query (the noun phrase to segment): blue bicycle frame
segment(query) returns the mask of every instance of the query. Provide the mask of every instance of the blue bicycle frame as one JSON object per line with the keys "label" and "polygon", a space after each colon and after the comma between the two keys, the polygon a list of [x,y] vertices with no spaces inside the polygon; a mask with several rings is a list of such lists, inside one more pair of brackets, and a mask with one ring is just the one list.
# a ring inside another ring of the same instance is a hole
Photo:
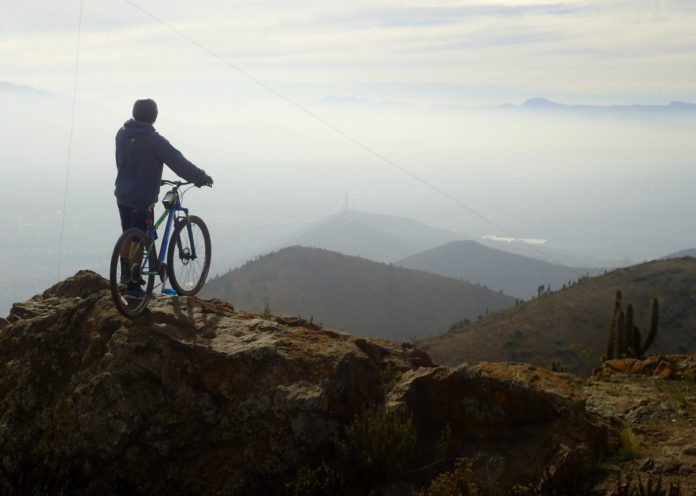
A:
{"label": "blue bicycle frame", "polygon": [[[147,236],[152,242],[148,250],[156,250],[155,242],[158,237],[157,230],[166,217],[167,221],[163,237],[158,256],[158,266],[155,273],[160,275],[161,279],[165,281],[164,276],[167,274],[162,274],[161,269],[164,263],[167,252],[171,232],[177,212],[183,212],[185,216],[188,216],[189,210],[181,205],[181,198],[178,192],[178,188],[174,188],[174,192],[176,196],[174,204],[165,210],[154,225],[150,224],[147,230]],[[196,260],[195,245],[193,242],[193,233],[190,224],[187,224],[187,231],[189,236],[191,251],[190,256],[192,260]],[[177,238],[177,246],[181,253],[183,249],[180,238]],[[143,271],[143,275],[149,275],[153,271]],[[147,257],[144,257],[143,264],[146,263]]]}

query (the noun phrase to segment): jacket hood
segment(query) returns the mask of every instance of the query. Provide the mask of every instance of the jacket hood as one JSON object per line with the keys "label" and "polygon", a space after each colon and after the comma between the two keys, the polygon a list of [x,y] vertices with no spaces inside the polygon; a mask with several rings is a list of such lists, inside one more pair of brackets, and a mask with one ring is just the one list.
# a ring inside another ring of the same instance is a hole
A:
{"label": "jacket hood", "polygon": [[135,120],[136,119],[130,119],[124,123],[123,128],[128,134],[130,136],[137,136],[145,134],[154,133],[155,129],[153,125],[149,123]]}

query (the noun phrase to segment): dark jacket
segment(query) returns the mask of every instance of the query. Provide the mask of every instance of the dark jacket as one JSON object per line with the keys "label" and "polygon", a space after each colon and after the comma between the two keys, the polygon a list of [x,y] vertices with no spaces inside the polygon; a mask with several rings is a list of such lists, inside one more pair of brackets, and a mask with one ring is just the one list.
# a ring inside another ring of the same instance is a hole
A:
{"label": "dark jacket", "polygon": [[163,163],[167,165],[171,170],[186,181],[196,182],[202,181],[205,176],[205,172],[197,167],[189,161],[161,135],[157,133],[155,129],[151,124],[131,119],[125,123],[116,136],[116,162],[118,171],[116,181],[115,194],[118,204],[135,208],[145,208],[157,203],[163,169]]}

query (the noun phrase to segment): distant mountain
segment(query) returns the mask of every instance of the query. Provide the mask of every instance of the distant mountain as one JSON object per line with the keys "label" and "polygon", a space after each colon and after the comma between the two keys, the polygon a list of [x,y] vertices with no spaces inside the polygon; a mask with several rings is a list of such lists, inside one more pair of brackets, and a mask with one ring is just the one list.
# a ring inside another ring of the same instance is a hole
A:
{"label": "distant mountain", "polygon": [[696,248],[690,248],[692,249],[687,249],[672,253],[662,258],[663,260],[679,258],[690,257],[695,257],[696,259]]}
{"label": "distant mountain", "polygon": [[588,255],[578,252],[553,247],[546,244],[531,244],[521,240],[511,240],[504,238],[498,238],[491,236],[487,236],[477,241],[482,245],[499,250],[545,261],[557,265],[562,265],[568,267],[579,267],[581,272],[584,267],[591,267],[614,268],[623,267],[635,264],[638,262],[625,258],[621,259],[599,258]]}
{"label": "distant mountain", "polygon": [[560,289],[564,285],[586,274],[587,270],[567,267],[491,248],[474,241],[457,241],[410,256],[396,263],[400,266],[482,284],[494,290],[501,290],[507,294],[525,299],[537,296],[539,285],[550,286],[552,290]]}
{"label": "distant mountain", "polygon": [[605,351],[616,291],[622,290],[624,304],[633,303],[636,314],[636,325],[644,331],[649,322],[650,302],[653,297],[658,297],[661,305],[659,328],[656,342],[648,353],[692,353],[696,351],[696,278],[696,260],[686,258],[664,261],[656,261],[616,270],[602,276],[586,279],[568,289],[553,293],[489,316],[480,321],[423,341],[419,344],[438,362],[444,364],[484,361],[520,361],[549,367],[553,359],[559,359],[576,371],[587,371],[598,366]]}
{"label": "distant mountain", "polygon": [[261,312],[267,303],[276,314],[297,315],[358,335],[379,337],[402,341],[424,337],[463,319],[475,320],[486,313],[511,306],[514,302],[513,298],[487,289],[453,279],[349,256],[321,249],[296,246],[284,249],[250,262],[240,268],[208,281],[201,296],[222,298],[242,310]]}
{"label": "distant mountain", "polygon": [[607,106],[587,105],[565,104],[555,102],[542,98],[531,98],[520,105],[506,104],[498,108],[507,109],[518,109],[536,111],[569,111],[599,113],[672,113],[691,114],[696,115],[696,104],[679,101],[674,101],[666,105],[643,105],[639,104],[629,105],[611,105]]}
{"label": "distant mountain", "polygon": [[281,243],[279,247],[299,245],[304,246],[322,248],[348,255],[359,256],[382,262],[392,262],[419,252],[463,237],[452,232],[430,226],[408,218],[351,211],[347,211],[332,216],[309,226]]}
{"label": "distant mountain", "polygon": [[53,98],[58,97],[58,95],[42,90],[27,86],[17,85],[7,82],[0,81],[0,96],[15,96],[42,97],[47,98],[45,97]]}

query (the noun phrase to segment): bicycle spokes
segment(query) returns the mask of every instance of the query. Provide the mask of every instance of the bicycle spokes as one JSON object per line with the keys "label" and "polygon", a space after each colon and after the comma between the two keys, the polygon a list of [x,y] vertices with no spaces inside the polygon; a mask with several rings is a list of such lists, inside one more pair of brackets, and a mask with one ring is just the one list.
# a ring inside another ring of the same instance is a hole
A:
{"label": "bicycle spokes", "polygon": [[197,293],[203,285],[207,276],[210,263],[210,237],[206,226],[202,220],[195,216],[189,216],[178,221],[174,232],[168,254],[168,261],[171,285],[180,295],[192,295]]}

